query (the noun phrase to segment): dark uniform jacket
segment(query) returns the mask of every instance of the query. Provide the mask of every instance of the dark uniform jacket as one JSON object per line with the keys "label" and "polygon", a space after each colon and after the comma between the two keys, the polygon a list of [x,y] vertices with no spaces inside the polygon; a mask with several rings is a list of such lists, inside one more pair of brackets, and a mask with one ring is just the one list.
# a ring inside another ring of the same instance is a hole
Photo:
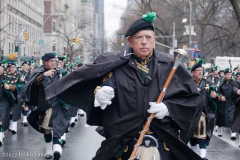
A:
{"label": "dark uniform jacket", "polygon": [[[233,119],[233,123],[231,127],[232,132],[239,132],[240,134],[240,97],[237,93],[236,95],[235,102],[235,106]],[[240,81],[238,80],[236,80],[234,84],[234,86],[238,89],[240,89]]]}
{"label": "dark uniform jacket", "polygon": [[[9,127],[9,120],[10,108],[9,101],[4,90],[4,84],[0,83],[0,118],[2,122],[2,124],[3,132],[7,130]],[[3,73],[0,77],[0,82],[2,82],[5,78]]]}
{"label": "dark uniform jacket", "polygon": [[[30,79],[22,89],[20,93],[20,97],[28,104],[30,105],[37,106],[37,109],[30,113],[28,117],[29,124],[38,131],[42,133],[44,133],[44,129],[39,128],[44,118],[43,118],[46,111],[50,108],[52,108],[52,115],[51,117],[49,126],[54,128],[53,129],[53,136],[56,137],[61,137],[67,129],[70,117],[67,108],[62,105],[57,97],[54,97],[50,99],[46,100],[46,94],[44,89],[56,81],[60,78],[62,73],[62,69],[58,68],[56,68],[54,73],[52,77],[46,77],[44,80],[43,75],[43,73],[47,71],[45,68],[40,68],[42,69],[35,70],[32,75]],[[39,115],[41,115],[40,118],[39,117],[38,119]]]}
{"label": "dark uniform jacket", "polygon": [[201,99],[203,104],[203,108],[202,112],[203,112],[206,118],[206,129],[207,141],[207,145],[209,145],[210,140],[212,136],[213,128],[214,130],[215,120],[215,114],[213,112],[213,107],[211,101],[208,96],[208,88],[206,87],[210,87],[212,85],[210,81],[207,79],[202,79],[198,84],[195,80],[196,85],[197,83],[197,88],[201,89],[200,93],[201,95]]}
{"label": "dark uniform jacket", "polygon": [[[231,127],[233,120],[234,111],[235,105],[235,98],[238,88],[237,89],[234,85],[235,81],[231,79],[229,82],[226,82],[225,79],[222,79],[221,83],[220,81],[220,86],[218,91],[219,97],[217,113],[217,117],[216,124],[217,125],[220,127]],[[221,101],[221,97],[224,96],[225,96],[226,101],[225,102]]]}
{"label": "dark uniform jacket", "polygon": [[[156,101],[173,66],[173,57],[169,55],[154,50],[152,65],[148,75],[152,78],[150,85],[146,87],[143,85],[141,76],[133,55],[124,56],[124,52],[111,53],[103,54],[96,59],[93,65],[86,65],[64,77],[47,88],[46,87],[47,98],[51,98],[57,95],[65,101],[75,106],[84,110],[87,114],[88,119],[87,122],[90,125],[104,126],[106,140],[102,142],[101,148],[98,151],[94,160],[106,160],[111,158],[119,152],[128,141],[135,137],[137,133],[141,130],[146,121],[148,116],[149,102]],[[166,142],[171,151],[177,159],[199,159],[199,156],[195,153],[181,141],[178,138],[178,130],[183,130],[189,132],[193,125],[199,105],[200,96],[190,74],[184,66],[180,65],[168,89],[163,101],[167,106],[171,116],[160,120],[154,118],[150,129],[157,135],[159,139]],[[102,111],[99,107],[94,107],[94,91],[97,86],[101,85],[103,76],[111,71],[115,74],[117,90],[115,97],[111,105]],[[183,138],[191,137],[193,134],[186,134]]]}

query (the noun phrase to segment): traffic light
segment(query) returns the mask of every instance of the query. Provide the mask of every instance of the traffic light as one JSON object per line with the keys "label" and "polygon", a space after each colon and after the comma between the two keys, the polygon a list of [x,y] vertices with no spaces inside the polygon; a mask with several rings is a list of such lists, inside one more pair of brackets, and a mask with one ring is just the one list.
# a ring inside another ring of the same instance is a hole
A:
{"label": "traffic light", "polygon": [[122,37],[121,40],[121,45],[124,46],[124,37]]}
{"label": "traffic light", "polygon": [[29,39],[28,32],[24,32],[24,39],[27,40]]}
{"label": "traffic light", "polygon": [[90,58],[92,58],[92,54],[90,54]]}
{"label": "traffic light", "polygon": [[77,44],[76,43],[76,37],[73,37],[73,45]]}
{"label": "traffic light", "polygon": [[75,40],[75,44],[79,44],[79,38],[75,37],[76,39]]}

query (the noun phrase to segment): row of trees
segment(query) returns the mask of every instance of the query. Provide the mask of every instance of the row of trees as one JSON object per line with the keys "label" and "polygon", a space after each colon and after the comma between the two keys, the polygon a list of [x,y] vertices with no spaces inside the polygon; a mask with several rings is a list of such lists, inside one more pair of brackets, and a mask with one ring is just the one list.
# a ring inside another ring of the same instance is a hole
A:
{"label": "row of trees", "polygon": [[[192,41],[197,41],[200,46],[200,50],[202,50],[202,57],[205,59],[209,59],[216,56],[227,56],[231,55],[236,56],[240,56],[240,38],[239,33],[240,19],[240,15],[239,0],[228,0],[230,1],[222,0],[192,0],[192,24],[195,28],[196,36],[192,36]],[[124,14],[122,15],[121,22],[121,26],[117,32],[117,34],[125,34],[128,28],[134,21],[138,19],[144,14],[148,12],[156,12],[157,14],[156,20],[154,22],[156,36],[168,36],[173,34],[173,21],[176,25],[176,38],[178,41],[178,47],[181,48],[184,44],[188,44],[188,36],[184,36],[185,28],[182,22],[182,18],[187,18],[189,22],[189,12],[190,8],[189,4],[189,0],[130,0]],[[110,46],[112,50],[116,50],[123,49],[120,45],[120,37],[112,39]],[[166,37],[161,37],[156,39],[157,41],[166,45],[172,46],[172,38]],[[160,51],[168,52],[168,48],[157,46],[157,49],[162,50]]]}

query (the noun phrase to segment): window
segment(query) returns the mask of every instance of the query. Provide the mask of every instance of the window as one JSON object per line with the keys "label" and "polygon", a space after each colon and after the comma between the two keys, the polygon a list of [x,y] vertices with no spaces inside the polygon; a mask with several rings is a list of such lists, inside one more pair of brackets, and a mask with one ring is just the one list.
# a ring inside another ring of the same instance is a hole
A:
{"label": "window", "polygon": [[9,31],[11,31],[11,16],[9,14]]}
{"label": "window", "polygon": [[55,28],[56,30],[55,26],[55,22],[53,22],[52,29],[54,31],[56,31]]}

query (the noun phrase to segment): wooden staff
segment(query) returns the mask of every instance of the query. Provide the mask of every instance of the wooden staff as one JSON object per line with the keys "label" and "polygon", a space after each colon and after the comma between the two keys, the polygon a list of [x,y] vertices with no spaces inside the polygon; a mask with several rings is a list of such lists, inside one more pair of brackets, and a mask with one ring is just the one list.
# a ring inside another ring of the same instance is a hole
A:
{"label": "wooden staff", "polygon": [[[187,48],[187,46],[183,46],[183,49],[178,49],[174,51],[174,65],[164,85],[164,87],[159,96],[156,102],[157,103],[161,103],[165,95],[167,89],[176,71],[180,64],[185,62],[188,58],[186,50]],[[140,135],[138,140],[135,146],[129,159],[129,160],[133,160],[134,156],[135,156],[136,152],[141,144],[144,136],[145,136],[146,130],[147,132],[149,128],[153,118],[155,114],[150,114],[146,123],[142,131],[141,130],[141,135]]]}

